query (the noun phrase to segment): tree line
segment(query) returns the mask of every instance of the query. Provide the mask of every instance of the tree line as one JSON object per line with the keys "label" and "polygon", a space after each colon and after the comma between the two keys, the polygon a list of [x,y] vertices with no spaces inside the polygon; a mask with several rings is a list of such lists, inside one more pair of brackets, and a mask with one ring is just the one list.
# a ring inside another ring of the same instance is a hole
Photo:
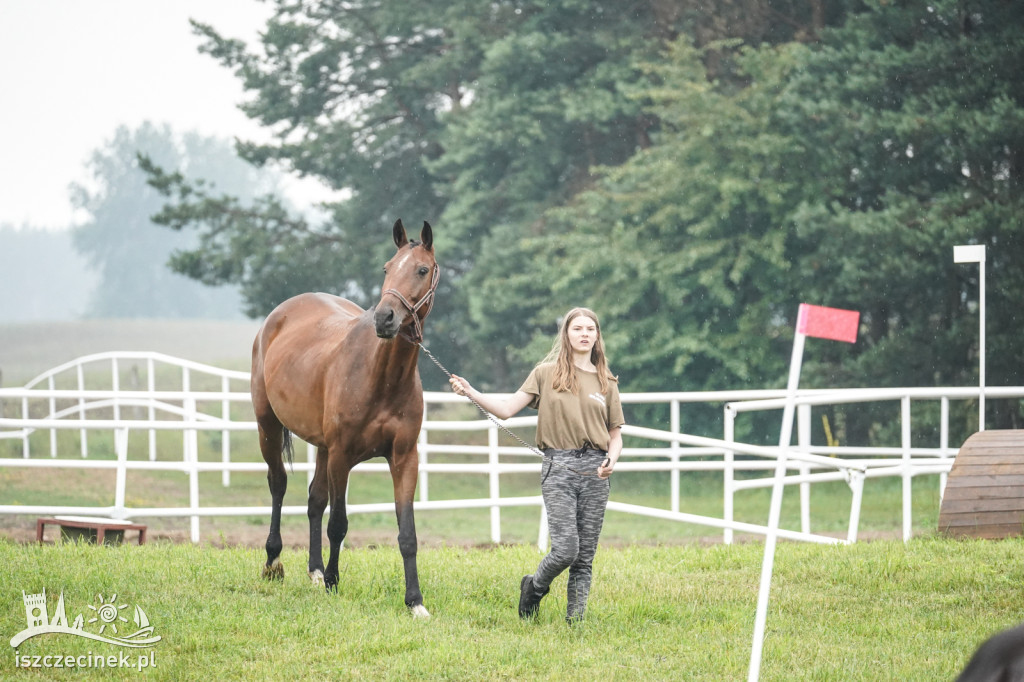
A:
{"label": "tree line", "polygon": [[[390,254],[389,227],[400,216],[410,226],[425,218],[434,226],[443,277],[426,333],[432,349],[484,388],[514,391],[529,366],[546,352],[559,315],[575,305],[589,305],[601,315],[609,355],[626,391],[783,387],[798,304],[806,302],[861,311],[858,344],[820,344],[809,350],[801,384],[810,387],[976,385],[978,268],[953,264],[954,244],[984,244],[988,250],[988,376],[992,385],[1024,384],[1018,306],[1024,287],[1021,267],[1024,146],[1024,5],[1007,0],[713,0],[526,0],[498,2],[395,0],[295,3],[279,0],[257,44],[248,45],[194,22],[203,50],[239,76],[248,94],[243,110],[275,135],[270,143],[239,142],[237,153],[255,166],[275,165],[347,192],[320,223],[294,213],[270,193],[247,201],[143,159],[151,183],[167,201],[155,221],[177,230],[195,230],[199,245],[174,256],[173,269],[208,284],[237,283],[248,314],[258,318],[290,295],[310,290],[330,291],[371,306],[379,292],[380,266]],[[999,425],[1016,425],[1020,406],[998,405],[990,417]],[[870,418],[848,428],[867,431]]]}

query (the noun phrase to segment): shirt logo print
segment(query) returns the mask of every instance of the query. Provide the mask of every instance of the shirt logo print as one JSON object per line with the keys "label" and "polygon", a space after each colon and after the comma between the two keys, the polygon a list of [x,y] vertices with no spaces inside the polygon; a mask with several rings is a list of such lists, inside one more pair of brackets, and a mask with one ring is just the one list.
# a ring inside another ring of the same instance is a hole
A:
{"label": "shirt logo print", "polygon": [[604,396],[599,393],[595,392],[588,395],[588,397],[602,404],[602,406],[606,406],[606,400]]}

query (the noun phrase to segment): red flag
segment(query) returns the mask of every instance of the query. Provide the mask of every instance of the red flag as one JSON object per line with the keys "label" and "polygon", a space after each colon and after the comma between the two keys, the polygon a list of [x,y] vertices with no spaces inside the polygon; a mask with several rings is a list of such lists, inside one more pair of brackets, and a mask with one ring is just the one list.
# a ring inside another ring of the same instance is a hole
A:
{"label": "red flag", "polygon": [[797,332],[810,336],[852,343],[856,342],[860,312],[805,304],[800,304],[797,325]]}

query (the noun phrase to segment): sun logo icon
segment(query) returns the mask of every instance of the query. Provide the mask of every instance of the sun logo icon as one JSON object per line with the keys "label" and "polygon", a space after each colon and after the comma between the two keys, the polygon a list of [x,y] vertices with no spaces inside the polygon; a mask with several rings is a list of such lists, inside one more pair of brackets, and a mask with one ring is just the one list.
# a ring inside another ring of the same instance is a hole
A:
{"label": "sun logo icon", "polygon": [[127,619],[120,615],[120,610],[125,608],[129,605],[125,604],[119,605],[115,604],[117,597],[116,593],[111,596],[110,601],[106,603],[102,594],[98,595],[99,608],[90,604],[88,608],[96,612],[96,616],[88,620],[89,623],[101,622],[99,633],[101,635],[109,624],[114,634],[118,634],[117,623],[118,620],[127,623]]}

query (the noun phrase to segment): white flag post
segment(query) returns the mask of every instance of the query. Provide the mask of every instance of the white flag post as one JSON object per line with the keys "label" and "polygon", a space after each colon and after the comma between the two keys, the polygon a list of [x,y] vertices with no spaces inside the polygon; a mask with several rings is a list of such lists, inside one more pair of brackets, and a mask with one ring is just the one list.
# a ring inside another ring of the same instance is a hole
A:
{"label": "white flag post", "polygon": [[986,245],[962,245],[954,246],[954,263],[979,263],[979,420],[978,431],[985,431],[985,346],[986,342],[985,333],[986,304],[985,297],[986,261]]}
{"label": "white flag post", "polygon": [[767,531],[766,535],[748,678],[748,682],[757,682],[760,672],[770,587],[786,472],[786,452],[791,444],[793,416],[805,342],[808,335],[850,342],[855,341],[859,316],[859,312],[800,304],[786,392],[779,444],[780,452],[775,470]]}

